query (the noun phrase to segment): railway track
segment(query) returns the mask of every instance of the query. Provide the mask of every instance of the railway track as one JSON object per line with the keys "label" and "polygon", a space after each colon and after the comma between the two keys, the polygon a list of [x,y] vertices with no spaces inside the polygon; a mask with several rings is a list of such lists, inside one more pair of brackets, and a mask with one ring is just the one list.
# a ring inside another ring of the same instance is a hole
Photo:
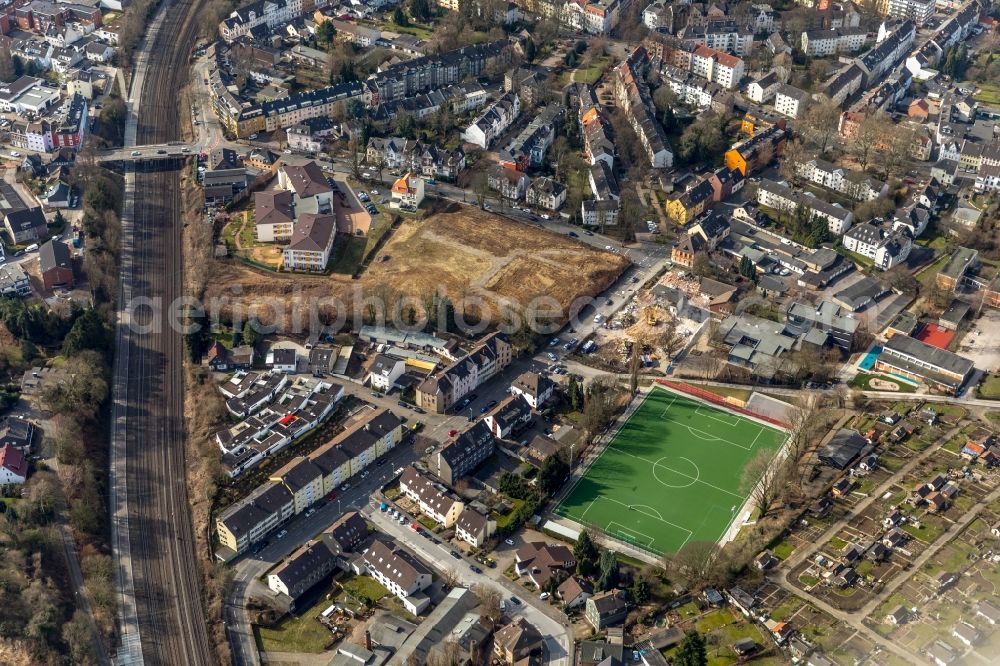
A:
{"label": "railway track", "polygon": [[[122,493],[127,511],[126,527],[119,533],[122,570],[127,570],[128,585],[123,587],[123,623],[135,622],[141,647],[118,661],[156,665],[202,666],[215,663],[199,589],[199,578],[185,478],[183,407],[183,342],[179,331],[172,330],[166,316],[171,303],[182,295],[182,211],[179,170],[134,173],[134,205],[123,248],[123,296],[149,304],[137,307],[127,304],[133,327],[119,336],[119,364],[116,373],[116,414],[121,411],[116,430],[125,478],[116,477],[114,492]],[[162,143],[180,138],[181,101],[178,92],[187,80],[200,0],[177,0],[165,8],[162,23],[149,48],[134,141],[141,144]]]}

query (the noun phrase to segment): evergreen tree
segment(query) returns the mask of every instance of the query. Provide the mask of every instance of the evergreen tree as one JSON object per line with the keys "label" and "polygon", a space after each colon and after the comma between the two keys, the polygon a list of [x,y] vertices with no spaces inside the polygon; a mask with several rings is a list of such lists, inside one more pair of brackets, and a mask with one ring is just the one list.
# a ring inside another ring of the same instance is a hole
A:
{"label": "evergreen tree", "polygon": [[526,41],[524,45],[524,56],[525,60],[529,63],[533,62],[536,56],[536,47],[533,40],[529,37]]}
{"label": "evergreen tree", "polygon": [[242,330],[242,338],[244,344],[256,347],[263,337],[260,331],[261,326],[256,319],[251,319],[244,323]]}
{"label": "evergreen tree", "polygon": [[707,658],[705,638],[696,630],[687,634],[683,640],[673,662],[679,666],[706,666],[708,662]]}
{"label": "evergreen tree", "polygon": [[629,590],[629,595],[633,603],[640,604],[646,601],[649,596],[649,590],[648,585],[644,579],[638,576],[637,575]]}
{"label": "evergreen tree", "polygon": [[404,12],[401,7],[397,5],[394,10],[392,16],[395,24],[401,27],[406,27],[410,24]]}
{"label": "evergreen tree", "polygon": [[756,271],[753,263],[748,256],[743,255],[740,261],[739,268],[740,275],[753,281],[756,281]]}
{"label": "evergreen tree", "polygon": [[598,546],[594,543],[588,531],[582,531],[573,551],[577,564],[577,573],[580,575],[589,575],[594,571],[599,553]]}
{"label": "evergreen tree", "polygon": [[569,466],[560,454],[556,454],[545,459],[542,464],[538,476],[538,484],[543,493],[547,495],[552,495],[561,485],[569,473]]}
{"label": "evergreen tree", "polygon": [[601,551],[600,560],[600,576],[597,584],[600,590],[606,591],[617,587],[619,580],[619,571],[616,553],[609,549]]}

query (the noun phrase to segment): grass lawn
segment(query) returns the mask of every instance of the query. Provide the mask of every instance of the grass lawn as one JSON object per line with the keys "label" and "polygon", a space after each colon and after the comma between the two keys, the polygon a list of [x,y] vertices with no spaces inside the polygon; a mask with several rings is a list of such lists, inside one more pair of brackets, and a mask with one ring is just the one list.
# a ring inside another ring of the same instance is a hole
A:
{"label": "grass lawn", "polygon": [[260,647],[265,651],[274,652],[296,652],[317,654],[323,652],[332,638],[331,632],[314,618],[331,603],[321,597],[315,605],[298,616],[287,616],[271,628],[255,627]]}
{"label": "grass lawn", "polygon": [[937,274],[944,266],[950,258],[950,254],[944,254],[932,264],[920,272],[916,277],[922,286],[927,286],[934,281]]}
{"label": "grass lawn", "polygon": [[383,598],[388,592],[382,585],[369,576],[362,575],[360,576],[355,576],[342,583],[344,589],[348,594],[356,599],[363,600],[368,600],[374,603]]}
{"label": "grass lawn", "polygon": [[799,576],[799,581],[804,585],[809,586],[813,586],[819,583],[820,579],[814,576],[807,574],[803,574]]}
{"label": "grass lawn", "polygon": [[964,418],[968,415],[968,410],[962,406],[943,403],[926,404],[926,406],[935,410],[941,416],[947,417],[945,420],[956,422]]}
{"label": "grass lawn", "polygon": [[368,21],[361,21],[360,23],[379,27],[380,29],[398,33],[412,35],[422,40],[428,40],[432,38],[434,30],[430,27],[426,27],[419,24],[411,23],[407,26],[401,26],[390,20],[386,20],[378,24]]}
{"label": "grass lawn", "polygon": [[843,549],[847,544],[846,540],[836,537],[832,537],[828,543],[830,548],[839,551]]}
{"label": "grass lawn", "polygon": [[788,559],[795,550],[795,546],[786,540],[779,543],[771,550],[774,556],[782,560]]}
{"label": "grass lawn", "polygon": [[353,275],[358,268],[364,256],[367,242],[366,237],[350,236],[341,233],[336,241],[332,252],[333,256],[329,268],[334,273]]}
{"label": "grass lawn", "polygon": [[688,397],[655,386],[645,398],[555,511],[560,515],[656,553],[675,552],[690,540],[718,541],[728,529],[736,510],[744,504],[747,494],[741,490],[741,470],[760,448],[776,450],[786,438],[785,433]]}
{"label": "grass lawn", "polygon": [[[1000,375],[991,374],[986,376],[977,389],[977,397],[988,399],[1000,399]],[[1000,421],[1000,413],[995,412],[991,412],[986,414],[989,419]]]}
{"label": "grass lawn", "polygon": [[770,614],[771,618],[778,622],[782,622],[786,621],[800,609],[805,603],[792,594],[787,599],[774,609]]}
{"label": "grass lawn", "polygon": [[992,83],[970,83],[969,86],[980,89],[973,95],[974,100],[990,105],[1000,105],[1000,85]]}
{"label": "grass lawn", "polygon": [[919,528],[911,524],[907,524],[903,528],[910,536],[927,544],[933,543],[944,531],[944,527],[930,516],[925,515],[921,519]]}
{"label": "grass lawn", "polygon": [[906,393],[914,393],[917,388],[906,382],[881,374],[870,374],[861,372],[857,374],[851,381],[850,386],[864,390],[886,390],[884,389],[876,389],[870,386],[871,379],[877,378],[895,384],[899,387],[897,392]]}
{"label": "grass lawn", "polygon": [[419,523],[429,530],[432,531],[436,530],[438,526],[438,523],[432,519],[426,516],[421,516],[418,520]]}
{"label": "grass lawn", "polygon": [[719,609],[710,612],[699,618],[695,625],[696,628],[700,633],[705,634],[731,623],[733,619],[732,613],[726,609]]}

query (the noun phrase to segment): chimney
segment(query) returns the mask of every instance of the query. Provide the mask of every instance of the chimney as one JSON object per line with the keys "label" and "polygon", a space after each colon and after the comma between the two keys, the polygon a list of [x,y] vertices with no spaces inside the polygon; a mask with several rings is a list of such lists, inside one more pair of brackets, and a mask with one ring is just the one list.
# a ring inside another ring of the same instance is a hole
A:
{"label": "chimney", "polygon": [[372,644],[370,631],[366,630],[365,633],[365,649],[372,652]]}

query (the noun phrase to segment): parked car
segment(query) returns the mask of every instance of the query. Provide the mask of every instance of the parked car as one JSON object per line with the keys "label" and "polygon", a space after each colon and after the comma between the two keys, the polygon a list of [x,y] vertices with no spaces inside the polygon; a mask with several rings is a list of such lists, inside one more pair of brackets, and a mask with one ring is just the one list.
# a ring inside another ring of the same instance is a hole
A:
{"label": "parked car", "polygon": [[286,534],[288,533],[286,529],[282,529],[276,536],[276,539],[281,539],[288,535]]}
{"label": "parked car", "polygon": [[482,569],[475,565],[470,565],[470,570],[477,574],[481,574],[483,573]]}
{"label": "parked car", "polygon": [[514,545],[514,541],[512,539],[508,538],[504,540],[507,545]]}
{"label": "parked car", "polygon": [[521,600],[517,597],[512,595],[509,599],[511,603],[515,605],[515,606],[519,606],[522,604]]}
{"label": "parked car", "polygon": [[549,598],[550,594],[547,592],[542,592],[539,596],[540,599],[544,600]]}
{"label": "parked car", "polygon": [[457,552],[453,550],[449,552],[451,556],[456,559],[461,559],[461,555]]}

